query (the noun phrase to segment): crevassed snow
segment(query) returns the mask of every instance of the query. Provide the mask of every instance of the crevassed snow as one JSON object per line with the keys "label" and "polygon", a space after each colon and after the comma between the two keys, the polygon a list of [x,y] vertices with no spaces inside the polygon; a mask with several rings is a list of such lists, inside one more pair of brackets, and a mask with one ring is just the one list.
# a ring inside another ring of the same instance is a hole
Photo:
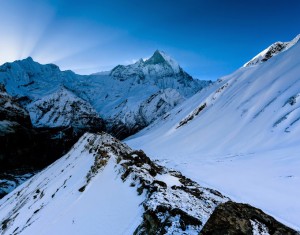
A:
{"label": "crevassed snow", "polygon": [[[165,162],[167,166],[181,170],[187,176],[203,184],[219,190],[237,201],[249,203],[262,209],[284,223],[300,230],[300,205],[298,201],[300,197],[300,137],[300,103],[297,98],[300,90],[300,44],[298,43],[288,50],[282,52],[268,61],[257,66],[242,68],[230,75],[222,78],[213,85],[206,88],[170,112],[150,126],[125,141],[132,147],[143,149],[148,155]],[[205,107],[201,108],[205,102]]]}

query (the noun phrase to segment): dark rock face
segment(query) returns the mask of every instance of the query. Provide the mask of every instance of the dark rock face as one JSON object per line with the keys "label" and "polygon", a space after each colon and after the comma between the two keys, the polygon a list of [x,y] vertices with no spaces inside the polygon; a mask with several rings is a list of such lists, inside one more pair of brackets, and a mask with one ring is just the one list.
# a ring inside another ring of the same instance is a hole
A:
{"label": "dark rock face", "polygon": [[[17,101],[7,93],[3,85],[0,85],[0,180],[6,180],[5,175],[11,175],[9,172],[19,169],[24,169],[24,174],[41,169],[52,163],[68,151],[75,142],[87,131],[93,132],[102,130],[104,128],[102,119],[91,117],[91,120],[86,117],[80,121],[85,122],[86,126],[55,127],[43,128],[35,128],[32,126],[29,114],[25,109],[21,107]],[[7,185],[0,185],[0,191],[1,197],[19,185],[19,181],[13,180],[16,184],[10,187],[10,190],[4,190]]]}
{"label": "dark rock face", "polygon": [[205,225],[199,235],[233,235],[246,234],[253,235],[255,230],[259,234],[265,234],[267,231],[267,234],[282,235],[293,235],[300,234],[295,231],[278,222],[272,217],[266,214],[261,210],[246,204],[237,203],[230,201],[219,205],[213,213]]}
{"label": "dark rock face", "polygon": [[109,119],[104,122],[105,124],[106,131],[118,139],[122,140],[136,133],[146,127],[146,125],[142,123],[137,123],[133,126],[129,126],[121,122],[112,122],[114,121]]}
{"label": "dark rock face", "polygon": [[20,169],[8,170],[4,172],[0,172],[0,199],[17,187],[19,185],[26,181],[28,179],[32,177],[33,175],[37,173],[36,171],[30,168],[18,168]]}
{"label": "dark rock face", "polygon": [[0,92],[0,171],[2,172],[8,170],[26,167],[41,168],[46,166],[55,160],[73,144],[77,140],[77,136],[73,135],[72,130],[57,128],[48,129],[42,128],[37,129],[32,127],[28,112],[17,103],[15,99],[6,93],[5,88],[1,85]]}
{"label": "dark rock face", "polygon": [[[28,112],[24,109],[17,103],[15,99],[14,99],[7,93],[5,88],[4,85],[0,84],[0,121],[2,121],[7,120],[11,122],[22,123],[22,125],[27,127],[31,127],[31,121]],[[1,134],[1,129],[0,131],[0,136]]]}
{"label": "dark rock face", "polygon": [[[6,134],[5,136],[0,136],[0,175],[5,174],[16,169],[20,168],[29,169],[26,173],[30,173],[33,171],[38,171],[49,165],[66,153],[84,132],[75,132],[73,128],[38,128],[40,129],[27,128],[20,125],[14,127],[14,132]],[[2,193],[2,198],[5,194],[7,193]],[[14,186],[17,187],[19,183]],[[0,186],[0,192],[1,190],[1,184]]]}
{"label": "dark rock face", "polygon": [[265,57],[261,60],[264,62],[268,60],[273,57],[273,55],[277,54],[282,51],[282,50],[286,48],[287,44],[286,46],[286,43],[282,43],[278,42],[274,44],[268,51],[265,55]]}

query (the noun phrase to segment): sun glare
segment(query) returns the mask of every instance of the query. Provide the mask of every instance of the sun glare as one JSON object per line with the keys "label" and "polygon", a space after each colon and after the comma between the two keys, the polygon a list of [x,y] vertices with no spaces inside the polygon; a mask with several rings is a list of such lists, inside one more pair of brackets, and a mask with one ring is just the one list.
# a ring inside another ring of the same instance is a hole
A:
{"label": "sun glare", "polygon": [[74,19],[61,19],[54,8],[49,5],[35,1],[27,0],[21,2],[16,0],[11,0],[3,3],[5,7],[0,8],[1,31],[0,44],[0,64],[26,58],[30,56],[35,60],[41,63],[54,63],[60,66],[62,70],[70,69],[82,73],[89,73],[101,71],[101,65],[105,67],[111,67],[104,61],[100,65],[99,60],[95,59],[95,55],[88,55],[88,53],[95,54],[93,51],[96,47],[99,51],[99,48],[115,38],[122,37],[122,32],[106,27],[92,24],[92,22],[78,21]]}

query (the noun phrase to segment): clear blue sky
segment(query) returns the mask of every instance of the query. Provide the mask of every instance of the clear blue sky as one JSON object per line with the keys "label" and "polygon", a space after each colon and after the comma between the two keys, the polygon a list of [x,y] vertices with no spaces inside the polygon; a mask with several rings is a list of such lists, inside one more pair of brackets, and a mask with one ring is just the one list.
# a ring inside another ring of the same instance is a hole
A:
{"label": "clear blue sky", "polygon": [[160,0],[69,0],[2,0],[0,10],[1,29],[0,46],[0,63],[30,56],[42,63],[56,63],[63,69],[71,69],[79,73],[85,74],[110,69],[118,64],[127,64],[140,58],[148,57],[157,49],[163,50],[181,64],[183,68],[193,76],[204,79],[216,79],[233,71],[241,66],[259,52],[275,41],[289,41],[300,32],[300,0],[288,0],[284,1],[272,0]]}

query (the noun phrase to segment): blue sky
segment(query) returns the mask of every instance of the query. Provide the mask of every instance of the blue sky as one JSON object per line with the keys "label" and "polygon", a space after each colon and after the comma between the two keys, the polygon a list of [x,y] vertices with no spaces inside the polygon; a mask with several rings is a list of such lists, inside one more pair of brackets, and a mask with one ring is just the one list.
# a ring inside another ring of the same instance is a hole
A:
{"label": "blue sky", "polygon": [[275,0],[218,0],[111,0],[107,1],[85,0],[2,0],[0,11],[1,29],[0,46],[0,63],[32,56],[36,60],[42,63],[56,63],[63,69],[71,69],[78,73],[85,74],[99,71],[108,70],[118,64],[128,64],[140,58],[149,57],[157,49],[163,50],[181,64],[183,68],[193,76],[202,79],[216,79],[233,71],[241,66],[259,52],[275,41],[289,41],[299,33],[300,11],[300,1],[296,0],[279,1]]}

